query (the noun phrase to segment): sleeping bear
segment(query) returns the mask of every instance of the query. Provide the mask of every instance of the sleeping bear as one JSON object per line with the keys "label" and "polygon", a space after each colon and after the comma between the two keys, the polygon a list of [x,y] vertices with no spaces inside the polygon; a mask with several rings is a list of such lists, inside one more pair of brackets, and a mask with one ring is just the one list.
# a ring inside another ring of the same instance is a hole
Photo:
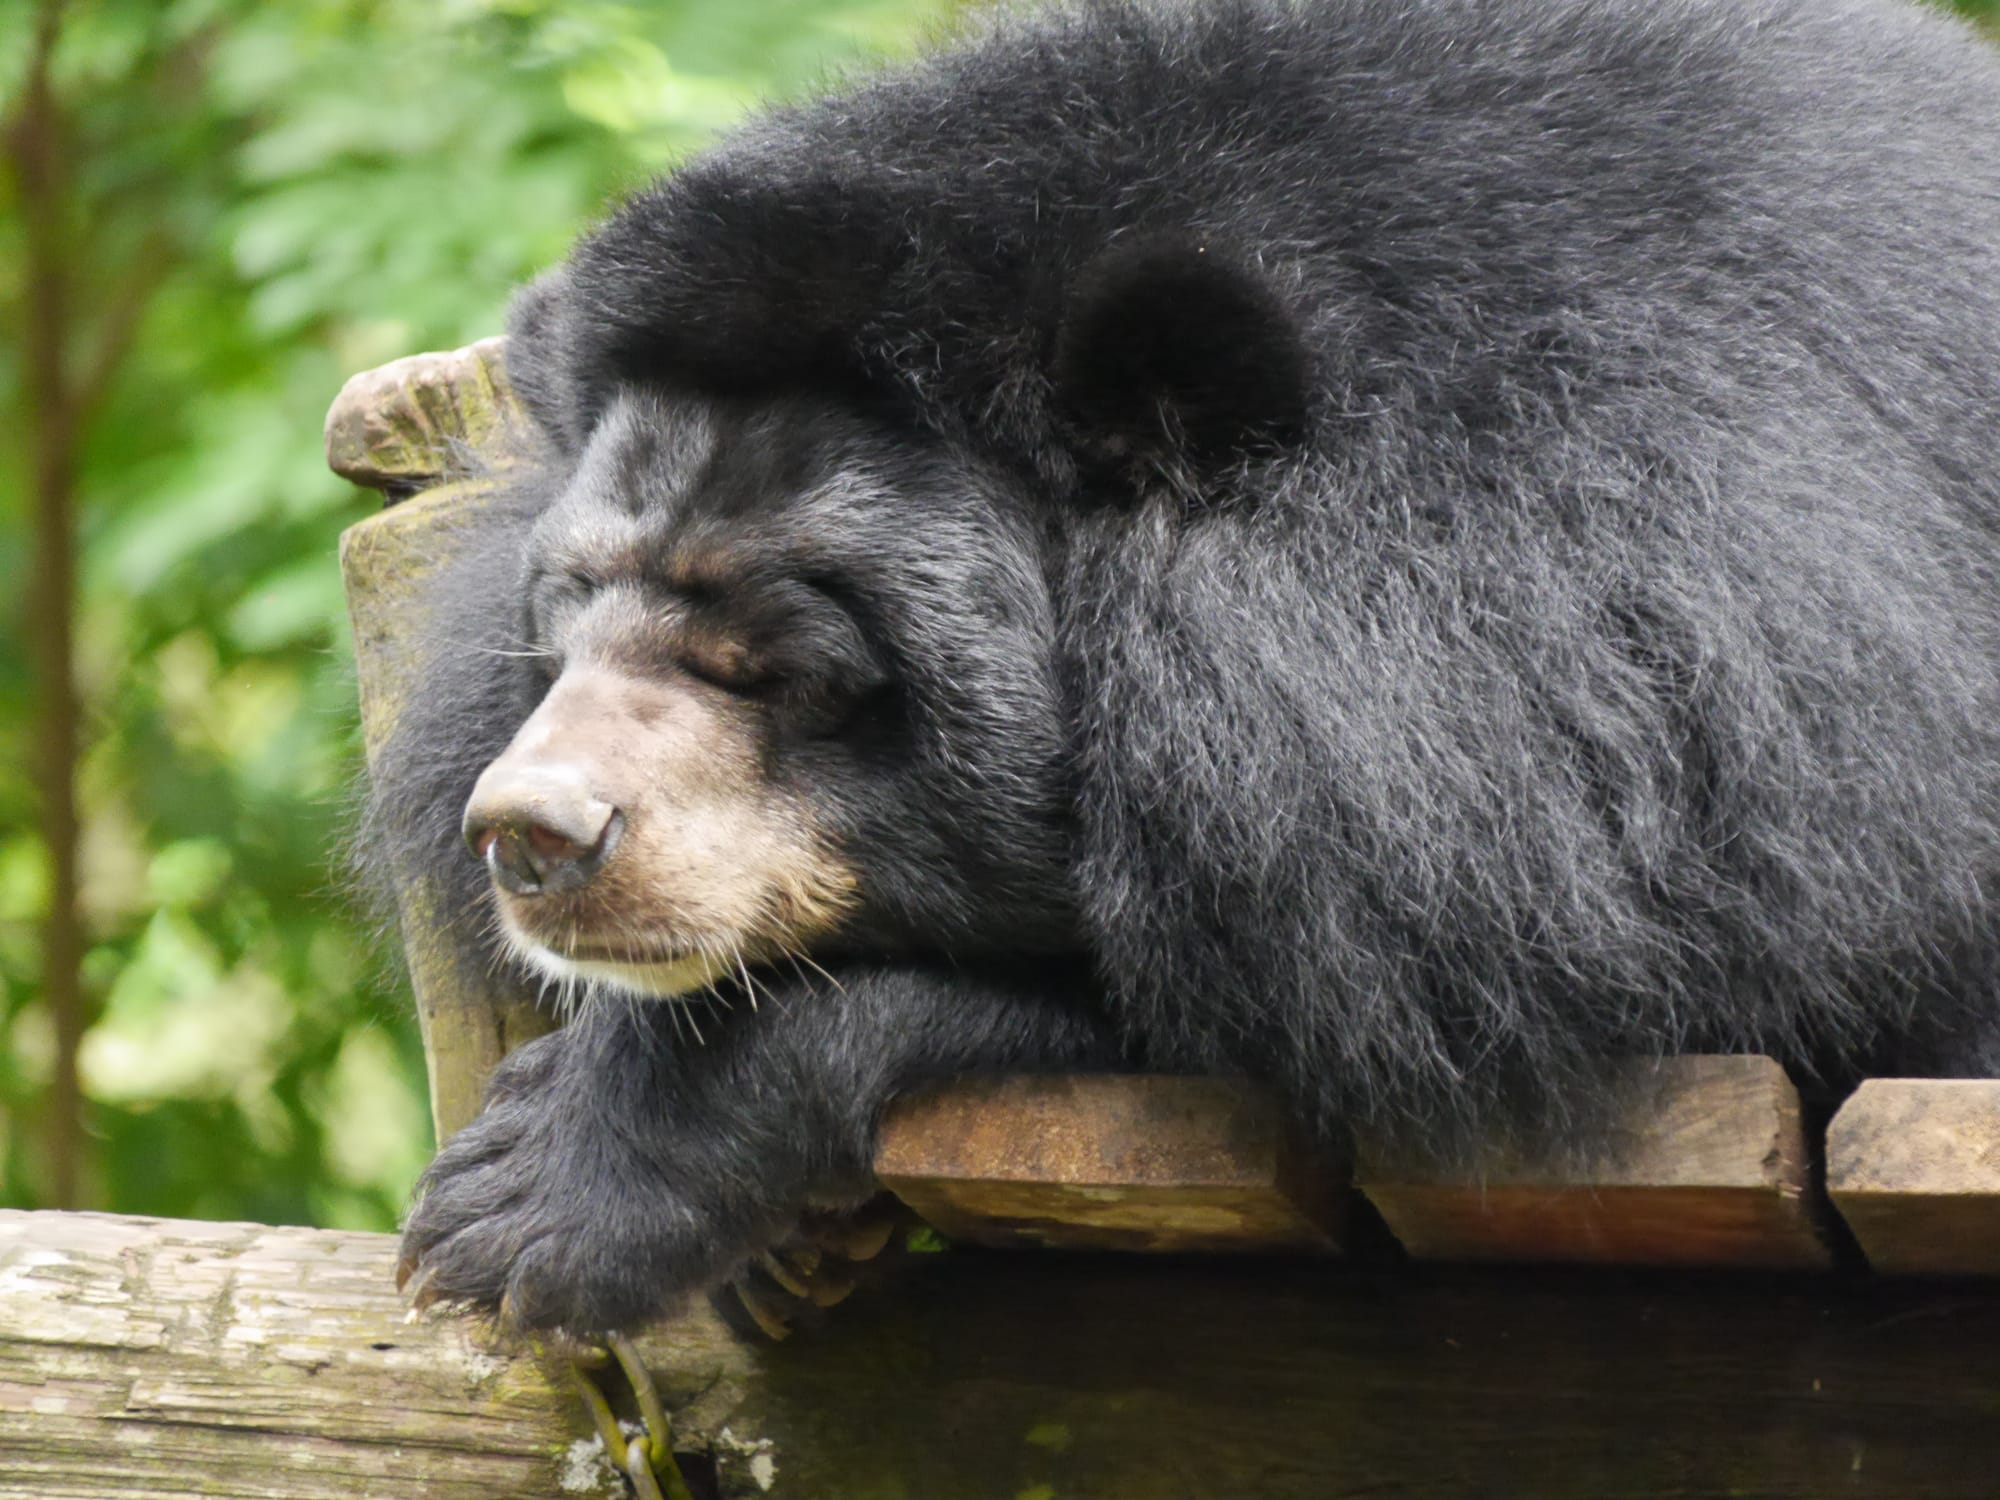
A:
{"label": "sleeping bear", "polygon": [[1442,1149],[1499,1128],[1582,1118],[1595,1057],[1756,1049],[1830,1088],[1871,1071],[1992,1076],[2000,1059],[2000,275],[2000,65],[1963,25],[1889,0],[1218,0],[1107,3],[994,18],[934,57],[756,120],[617,210],[513,308],[507,358],[535,438],[439,591],[422,681],[375,768],[372,862],[438,882],[452,939],[572,1015],[501,1067],[483,1116],[443,1147],[407,1225],[404,1253],[423,1290],[543,1329],[629,1326],[732,1274],[813,1206],[865,1193],[877,1115],[899,1092],[974,1071],[1146,1067],[1260,1079],[1316,1133],[1359,1125]]}

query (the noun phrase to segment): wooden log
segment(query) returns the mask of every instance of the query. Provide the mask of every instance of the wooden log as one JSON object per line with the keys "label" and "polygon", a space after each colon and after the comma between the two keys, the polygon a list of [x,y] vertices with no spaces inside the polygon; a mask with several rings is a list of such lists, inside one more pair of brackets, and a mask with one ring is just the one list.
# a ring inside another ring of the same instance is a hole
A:
{"label": "wooden log", "polygon": [[[1046,1500],[1242,1496],[1263,1500],[1509,1500],[1822,1500],[1991,1500],[2000,1463],[2000,1285],[1453,1270],[1358,1272],[1327,1261],[1004,1256],[961,1251],[914,1258],[903,1282],[857,1294],[826,1327],[777,1346],[739,1347],[703,1312],[643,1338],[701,1500]],[[8,1500],[249,1500],[497,1500],[614,1493],[597,1487],[581,1416],[531,1359],[483,1343],[472,1326],[438,1317],[410,1325],[390,1282],[391,1237],[57,1214],[0,1214],[0,1496]]]}
{"label": "wooden log", "polygon": [[885,1120],[876,1165],[878,1179],[927,1221],[950,1236],[985,1245],[1168,1251],[1331,1251],[1338,1243],[1345,1175],[1342,1165],[1314,1154],[1286,1125],[1274,1100],[1249,1084],[1219,1079],[1148,1076],[1083,1075],[979,1080],[903,1101]]}
{"label": "wooden log", "polygon": [[[532,1359],[485,1348],[471,1322],[440,1317],[412,1324],[392,1282],[393,1238],[247,1225],[157,1221],[104,1215],[0,1213],[0,1497],[279,1497],[283,1500],[547,1498],[563,1491],[566,1475],[585,1492],[615,1493],[593,1468],[589,1430],[573,1397]],[[697,1327],[684,1335],[725,1369],[729,1344],[719,1331]]]}
{"label": "wooden log", "polygon": [[2000,1081],[1883,1079],[1865,1082],[1836,1114],[1827,1139],[1827,1185],[1830,1198],[1848,1223],[1873,1269],[1890,1274],[1946,1275],[1955,1274],[2000,1275]]}
{"label": "wooden log", "polygon": [[1612,1107],[1589,1139],[1534,1142],[1491,1150],[1469,1166],[1445,1165],[1363,1144],[1357,1147],[1356,1182],[1398,1238],[1417,1259],[1711,1267],[1816,1268],[1830,1265],[1830,1251],[1816,1228],[1809,1156],[1797,1093],[1778,1065],[1768,1058],[1689,1056],[1616,1069]]}

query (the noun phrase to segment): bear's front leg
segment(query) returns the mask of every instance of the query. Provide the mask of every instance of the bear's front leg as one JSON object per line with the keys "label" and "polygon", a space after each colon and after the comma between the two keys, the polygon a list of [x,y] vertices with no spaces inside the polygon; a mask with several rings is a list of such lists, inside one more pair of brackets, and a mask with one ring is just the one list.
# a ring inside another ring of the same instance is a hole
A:
{"label": "bear's front leg", "polygon": [[426,1173],[404,1233],[402,1266],[420,1303],[441,1300],[470,1305],[525,1330],[560,1328],[580,1335],[633,1326],[724,1279],[787,1233],[808,1205],[868,1194],[877,1120],[884,1105],[903,1089],[965,1072],[1105,1066],[1119,1053],[1076,975],[1051,968],[985,978],[911,966],[842,971],[838,982],[814,977],[784,983],[759,975],[755,1010],[739,995],[728,1013],[704,1005],[677,1027],[669,1003],[600,996],[572,1026],[522,1047],[497,1070],[482,1115],[447,1143]]}

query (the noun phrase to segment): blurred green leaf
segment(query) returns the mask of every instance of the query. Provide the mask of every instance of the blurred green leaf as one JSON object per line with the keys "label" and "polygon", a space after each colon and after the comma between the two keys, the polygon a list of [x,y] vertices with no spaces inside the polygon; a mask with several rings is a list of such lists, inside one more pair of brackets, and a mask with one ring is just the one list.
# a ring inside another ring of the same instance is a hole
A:
{"label": "blurred green leaf", "polygon": [[232,872],[234,862],[229,848],[218,839],[192,838],[173,841],[160,848],[151,860],[147,874],[148,897],[163,910],[202,905],[214,897]]}

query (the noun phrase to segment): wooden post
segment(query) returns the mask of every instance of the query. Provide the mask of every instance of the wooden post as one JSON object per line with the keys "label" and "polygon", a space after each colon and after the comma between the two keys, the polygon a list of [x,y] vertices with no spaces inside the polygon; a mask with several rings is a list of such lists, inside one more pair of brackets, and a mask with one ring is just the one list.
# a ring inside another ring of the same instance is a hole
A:
{"label": "wooden post", "polygon": [[[426,637],[427,581],[452,558],[467,536],[467,522],[493,489],[492,475],[518,459],[521,417],[505,376],[503,340],[490,339],[458,351],[410,357],[351,378],[331,408],[324,431],[328,463],[337,472],[401,502],[348,528],[341,541],[341,566],[353,629],[365,744],[372,758],[388,733],[414,675],[414,643]],[[525,993],[497,994],[493,976],[435,938],[441,924],[431,919],[435,885],[420,871],[402,871],[396,880],[404,946],[423,1036],[436,1138],[443,1141],[477,1114],[488,1077],[507,1051],[555,1025]]]}

